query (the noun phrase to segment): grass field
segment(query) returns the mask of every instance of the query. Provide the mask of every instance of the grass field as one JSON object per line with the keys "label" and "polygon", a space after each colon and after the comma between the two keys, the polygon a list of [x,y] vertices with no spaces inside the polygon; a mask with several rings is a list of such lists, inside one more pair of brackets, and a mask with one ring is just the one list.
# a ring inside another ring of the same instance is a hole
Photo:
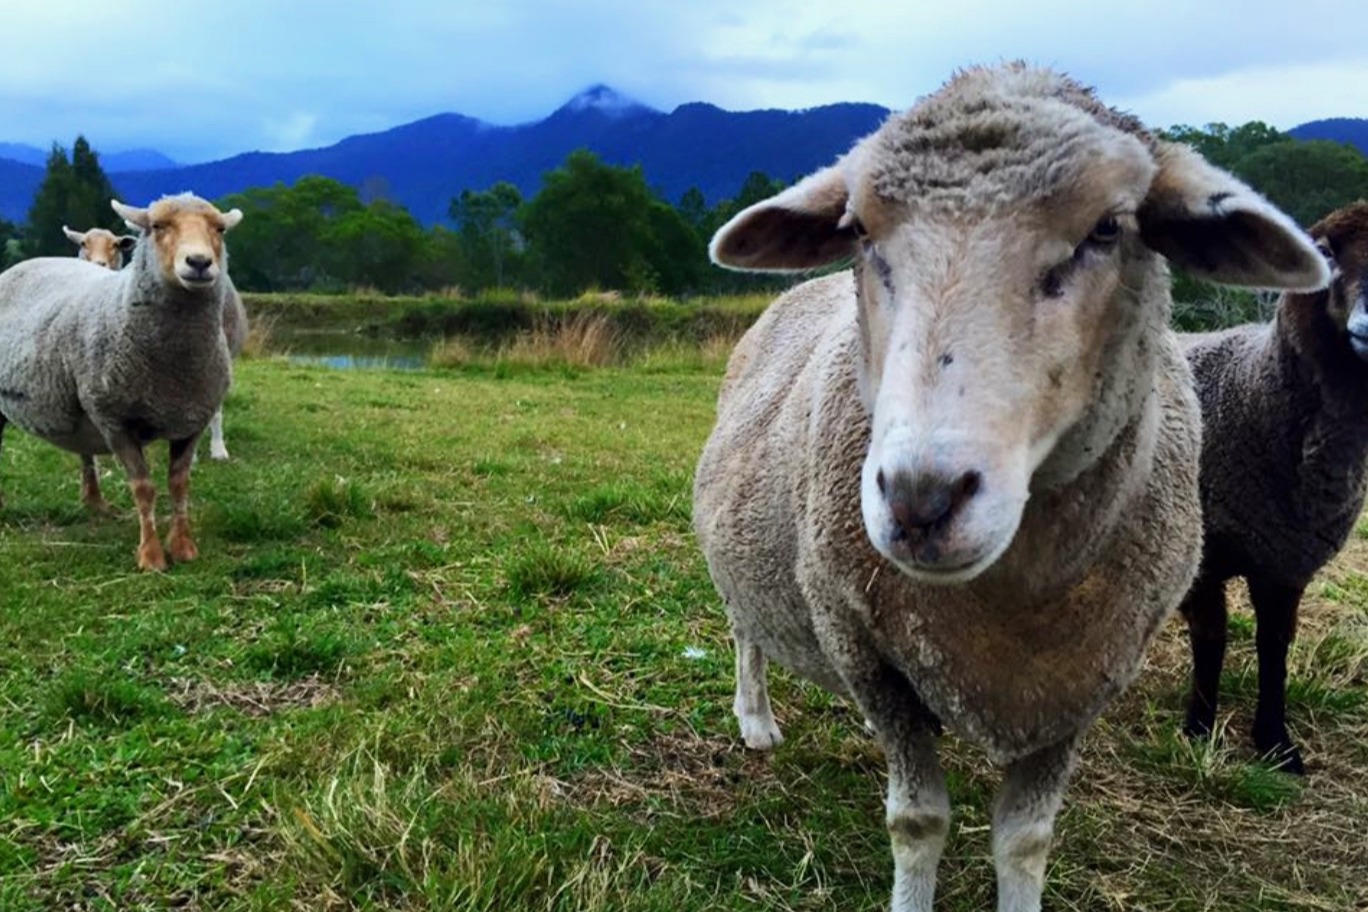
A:
{"label": "grass field", "polygon": [[[241,363],[225,417],[232,464],[199,463],[193,489],[201,560],[155,576],[133,571],[136,522],[117,472],[104,475],[120,517],[90,520],[79,507],[77,459],[10,430],[0,469],[0,910],[166,910],[876,910],[887,902],[892,866],[882,821],[883,759],[848,706],[773,669],[773,695],[788,741],[771,756],[743,752],[730,714],[731,656],[725,619],[689,530],[690,472],[712,420],[719,360],[655,358],[629,368],[524,370],[507,364],[410,373],[336,372],[267,359]],[[1344,910],[1368,908],[1368,548],[1358,536],[1309,593],[1292,667],[1290,718],[1311,770],[1304,785],[1259,765],[1246,744],[1255,682],[1250,615],[1238,611],[1225,691],[1226,746],[1199,750],[1175,735],[1186,673],[1182,631],[1170,623],[1140,682],[1093,730],[1058,828],[1045,904],[1055,910]],[[937,908],[975,911],[992,907],[986,808],[998,779],[979,753],[948,735],[943,741],[955,811]]]}

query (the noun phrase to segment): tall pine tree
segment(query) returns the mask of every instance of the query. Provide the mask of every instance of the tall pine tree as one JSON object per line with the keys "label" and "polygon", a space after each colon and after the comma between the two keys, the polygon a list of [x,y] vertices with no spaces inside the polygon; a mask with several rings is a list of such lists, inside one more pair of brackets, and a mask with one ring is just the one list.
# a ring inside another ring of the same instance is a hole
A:
{"label": "tall pine tree", "polygon": [[48,159],[46,173],[29,210],[27,230],[27,254],[34,256],[62,256],[72,253],[72,245],[62,232],[63,225],[83,231],[93,227],[101,227],[120,232],[123,226],[108,203],[117,194],[101,166],[97,155],[83,136],[77,136],[70,160],[65,150],[55,144]]}

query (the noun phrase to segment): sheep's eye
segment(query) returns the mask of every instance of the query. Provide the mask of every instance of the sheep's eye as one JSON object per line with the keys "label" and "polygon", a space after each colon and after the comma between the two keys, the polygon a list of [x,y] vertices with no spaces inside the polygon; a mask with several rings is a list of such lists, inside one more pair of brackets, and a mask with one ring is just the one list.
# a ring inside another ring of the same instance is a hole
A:
{"label": "sheep's eye", "polygon": [[1089,235],[1088,242],[1098,246],[1109,246],[1115,244],[1121,237],[1121,227],[1117,219],[1112,216],[1107,216],[1096,223]]}
{"label": "sheep's eye", "polygon": [[156,222],[151,225],[151,230],[155,232],[159,232],[165,230],[167,227],[166,223],[160,222]]}
{"label": "sheep's eye", "polygon": [[1046,272],[1041,282],[1041,293],[1048,298],[1059,298],[1064,292],[1064,280],[1061,269],[1055,268]]}

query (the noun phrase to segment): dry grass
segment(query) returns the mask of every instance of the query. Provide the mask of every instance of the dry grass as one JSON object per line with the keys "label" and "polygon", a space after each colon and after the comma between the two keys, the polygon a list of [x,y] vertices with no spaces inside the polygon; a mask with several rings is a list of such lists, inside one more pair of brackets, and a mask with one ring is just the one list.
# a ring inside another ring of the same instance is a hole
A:
{"label": "dry grass", "polygon": [[319,707],[337,698],[337,688],[313,674],[295,681],[260,681],[221,683],[217,684],[207,680],[188,678],[174,678],[169,681],[166,690],[167,698],[176,706],[188,712],[203,712],[212,708],[231,708],[250,716],[266,716],[283,710]]}
{"label": "dry grass", "polygon": [[277,320],[276,316],[266,315],[249,318],[249,329],[247,338],[240,356],[247,359],[267,357],[278,353],[272,348],[272,341]]}
{"label": "dry grass", "polygon": [[459,368],[486,363],[490,359],[471,340],[461,336],[448,336],[435,344],[427,356],[428,365],[435,368]]}
{"label": "dry grass", "polygon": [[616,331],[610,318],[605,315],[588,311],[575,313],[560,321],[541,320],[529,333],[520,335],[499,351],[498,360],[522,366],[536,366],[559,365],[584,368],[601,367],[621,363],[623,348],[620,334]]}

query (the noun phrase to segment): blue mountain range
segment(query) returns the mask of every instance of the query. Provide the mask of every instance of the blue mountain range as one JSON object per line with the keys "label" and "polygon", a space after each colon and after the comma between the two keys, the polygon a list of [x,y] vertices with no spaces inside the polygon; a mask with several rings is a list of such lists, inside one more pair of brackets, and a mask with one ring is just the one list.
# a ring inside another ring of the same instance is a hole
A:
{"label": "blue mountain range", "polygon": [[[250,152],[208,163],[137,170],[110,168],[110,158],[101,157],[116,189],[123,199],[142,204],[162,194],[191,190],[210,200],[252,187],[292,182],[307,174],[320,174],[395,200],[428,225],[446,218],[450,200],[464,189],[481,190],[502,179],[517,185],[526,197],[538,191],[543,173],[560,165],[571,151],[587,147],[612,164],[641,165],[648,182],[673,203],[690,187],[698,187],[710,204],[734,194],[752,170],[790,181],[831,161],[880,124],[889,111],[872,104],[838,104],[798,111],[770,110],[731,112],[703,103],[686,103],[665,114],[599,85],[580,93],[543,120],[515,126],[497,126],[455,113],[437,115],[377,133],[352,136],[328,147],[285,153]],[[30,149],[28,161],[3,157],[6,146],[0,146],[0,217],[22,221],[42,176],[43,151]]]}
{"label": "blue mountain range", "polygon": [[[600,84],[581,92],[543,120],[515,126],[498,126],[455,113],[440,114],[380,132],[349,137],[328,147],[284,153],[250,152],[206,164],[178,165],[153,150],[143,150],[101,157],[120,197],[141,205],[162,194],[191,190],[209,199],[250,188],[294,181],[307,174],[321,174],[400,202],[426,225],[446,219],[450,200],[464,189],[480,190],[502,179],[516,185],[528,197],[539,189],[543,173],[558,166],[572,150],[587,147],[609,162],[622,165],[640,164],[649,183],[673,203],[690,187],[697,187],[710,204],[734,194],[752,170],[789,181],[831,161],[880,124],[890,111],[873,104],[837,104],[796,111],[774,110],[731,112],[706,103],[686,103],[667,113],[646,106]],[[40,180],[47,152],[33,147],[0,144],[0,217],[23,221]],[[1310,122],[1288,131],[1299,138],[1323,138],[1351,142],[1368,154],[1368,119],[1334,119]]]}

